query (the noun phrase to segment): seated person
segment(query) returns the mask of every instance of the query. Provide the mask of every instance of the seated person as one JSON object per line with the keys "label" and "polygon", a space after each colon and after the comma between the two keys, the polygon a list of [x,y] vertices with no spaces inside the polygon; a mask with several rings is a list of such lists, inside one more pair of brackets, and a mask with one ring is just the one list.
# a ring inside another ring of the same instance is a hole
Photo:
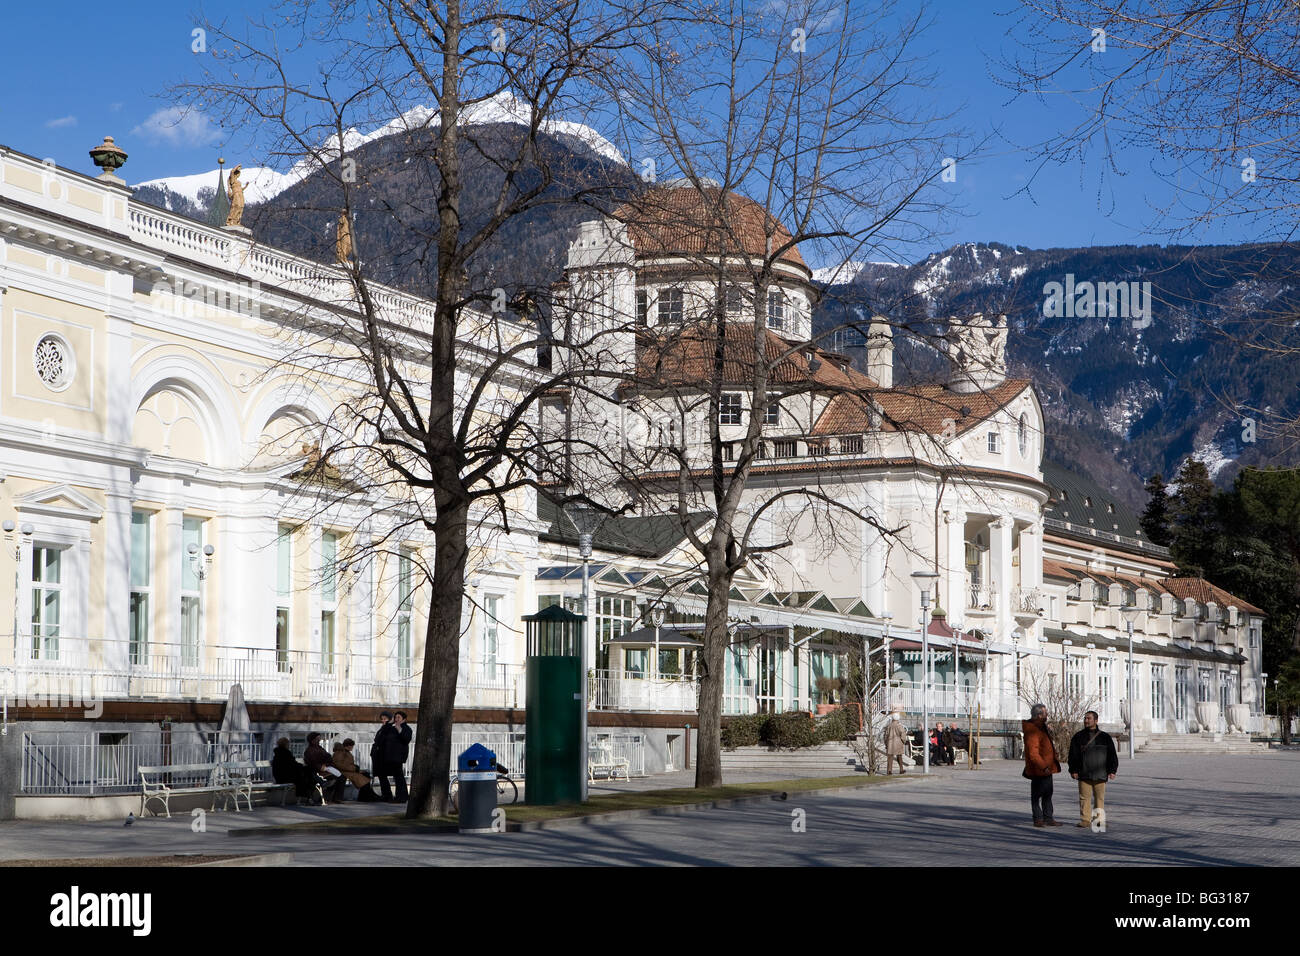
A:
{"label": "seated person", "polygon": [[335,767],[332,759],[319,743],[320,734],[312,731],[307,738],[307,748],[304,754],[304,762],[309,772],[322,779],[322,787],[327,802],[333,804],[342,803],[344,790],[348,779]]}
{"label": "seated person", "polygon": [[278,784],[289,784],[298,785],[301,781],[303,767],[294,757],[291,751],[289,738],[281,737],[277,742],[271,763],[271,767],[274,781]]}
{"label": "seated person", "polygon": [[335,743],[332,758],[333,765],[342,773],[344,778],[353,784],[358,789],[358,802],[371,802],[379,799],[371,786],[370,777],[359,769],[352,754],[356,742],[349,737],[340,743]]}

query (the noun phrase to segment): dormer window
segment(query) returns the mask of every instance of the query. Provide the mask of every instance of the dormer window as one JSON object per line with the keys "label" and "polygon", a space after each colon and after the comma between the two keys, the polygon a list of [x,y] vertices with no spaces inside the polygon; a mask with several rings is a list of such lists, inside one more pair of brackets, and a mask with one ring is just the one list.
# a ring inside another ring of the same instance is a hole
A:
{"label": "dormer window", "polygon": [[1084,503],[1085,507],[1092,508],[1092,502],[1090,496],[1085,496]]}
{"label": "dormer window", "polygon": [[778,290],[770,290],[768,294],[767,321],[767,327],[776,330],[784,330],[786,326],[786,301],[784,293]]}
{"label": "dormer window", "polygon": [[987,433],[987,449],[989,454],[1001,454],[1000,434],[996,431],[991,431]]}
{"label": "dormer window", "polygon": [[666,289],[660,291],[657,304],[657,316],[659,325],[680,325],[683,321],[684,314],[683,299],[683,291],[679,289]]}
{"label": "dormer window", "polygon": [[740,288],[736,286],[728,286],[726,290],[725,303],[726,312],[730,315],[736,315],[745,312],[745,298]]}
{"label": "dormer window", "polygon": [[740,393],[724,393],[721,397],[719,409],[719,425],[740,425],[742,421],[742,399]]}

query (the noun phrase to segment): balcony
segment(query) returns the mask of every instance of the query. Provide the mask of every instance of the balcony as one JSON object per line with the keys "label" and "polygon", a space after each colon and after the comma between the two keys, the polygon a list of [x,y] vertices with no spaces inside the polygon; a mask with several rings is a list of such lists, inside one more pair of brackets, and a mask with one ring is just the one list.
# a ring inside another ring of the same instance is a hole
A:
{"label": "balcony", "polygon": [[[416,701],[421,685],[420,662],[343,652],[333,653],[267,648],[152,643],[146,646],[70,637],[36,639],[25,635],[7,644],[14,648],[13,668],[0,668],[0,692],[21,701],[60,699],[86,702],[123,699],[226,700],[232,684],[240,683],[249,702],[384,704]],[[462,665],[458,672],[456,706],[511,708],[526,704],[523,665],[474,663]]]}
{"label": "balcony", "polygon": [[966,610],[970,613],[996,613],[997,607],[997,593],[994,587],[986,584],[975,583],[968,576],[966,584]]}
{"label": "balcony", "polygon": [[654,678],[639,672],[596,670],[591,690],[592,708],[598,710],[685,713],[696,713],[698,709],[698,682],[693,678],[674,675],[660,675]]}

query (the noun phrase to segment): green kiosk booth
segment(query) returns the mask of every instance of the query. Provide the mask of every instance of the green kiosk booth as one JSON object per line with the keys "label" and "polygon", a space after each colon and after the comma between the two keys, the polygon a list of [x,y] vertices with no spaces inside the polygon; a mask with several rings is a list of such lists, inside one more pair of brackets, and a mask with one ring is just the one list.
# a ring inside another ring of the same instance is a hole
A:
{"label": "green kiosk booth", "polygon": [[580,747],[582,732],[582,669],[580,653],[585,616],[572,613],[557,604],[525,617],[527,646],[526,681],[525,797],[528,804],[545,805],[581,802],[582,775],[585,771],[585,747]]}

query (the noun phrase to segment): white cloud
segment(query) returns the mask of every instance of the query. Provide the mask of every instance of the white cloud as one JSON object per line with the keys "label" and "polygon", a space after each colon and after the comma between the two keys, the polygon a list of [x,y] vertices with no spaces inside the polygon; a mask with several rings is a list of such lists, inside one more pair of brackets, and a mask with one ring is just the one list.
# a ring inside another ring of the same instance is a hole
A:
{"label": "white cloud", "polygon": [[156,111],[146,120],[131,131],[132,136],[142,136],[152,143],[162,143],[178,147],[195,147],[208,145],[220,139],[222,133],[205,115],[196,110],[173,106]]}
{"label": "white cloud", "polygon": [[51,119],[45,122],[45,127],[52,129],[76,126],[77,122],[77,117],[72,115]]}

